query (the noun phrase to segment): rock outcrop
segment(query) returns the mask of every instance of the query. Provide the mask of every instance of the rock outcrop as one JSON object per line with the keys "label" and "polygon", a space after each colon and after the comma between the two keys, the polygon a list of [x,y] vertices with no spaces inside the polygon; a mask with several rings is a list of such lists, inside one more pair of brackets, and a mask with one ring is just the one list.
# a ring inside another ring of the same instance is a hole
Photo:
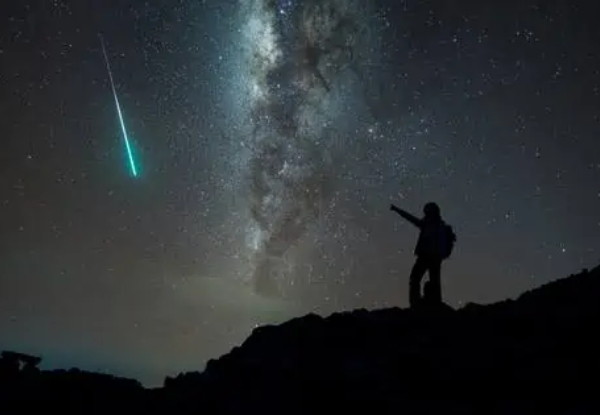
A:
{"label": "rock outcrop", "polygon": [[[600,370],[600,267],[544,285],[511,300],[489,305],[470,304],[457,311],[445,305],[407,310],[396,308],[370,311],[358,310],[322,317],[310,314],[276,326],[260,327],[240,346],[218,359],[210,361],[203,372],[193,372],[166,379],[163,389],[145,390],[135,381],[76,371],[40,371],[35,368],[39,359],[9,352],[0,380],[0,409],[2,413],[29,413],[32,409],[65,413],[224,414],[385,413],[407,414],[420,413],[524,413],[583,414],[600,413],[596,380]],[[15,367],[14,360],[19,356],[30,362],[27,371]]]}

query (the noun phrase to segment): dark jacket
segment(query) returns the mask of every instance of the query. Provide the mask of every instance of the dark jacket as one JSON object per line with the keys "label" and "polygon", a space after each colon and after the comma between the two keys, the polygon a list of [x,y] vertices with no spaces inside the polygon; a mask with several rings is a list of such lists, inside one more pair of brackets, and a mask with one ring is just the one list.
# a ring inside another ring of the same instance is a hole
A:
{"label": "dark jacket", "polygon": [[395,208],[393,210],[405,219],[414,225],[419,228],[420,232],[417,243],[414,250],[416,256],[434,259],[441,259],[442,255],[442,246],[441,248],[442,237],[441,232],[444,232],[444,222],[439,216],[425,217],[420,219],[401,209],[393,207]]}

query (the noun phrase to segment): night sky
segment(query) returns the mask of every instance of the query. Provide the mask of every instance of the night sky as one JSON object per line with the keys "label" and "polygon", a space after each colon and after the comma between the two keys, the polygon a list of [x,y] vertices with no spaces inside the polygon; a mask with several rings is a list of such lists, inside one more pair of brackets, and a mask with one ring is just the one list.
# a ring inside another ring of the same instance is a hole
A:
{"label": "night sky", "polygon": [[[0,347],[42,355],[47,367],[79,367],[138,378],[149,385],[160,384],[164,376],[203,368],[204,364],[242,342],[256,325],[281,321],[313,311],[324,315],[349,309],[407,306],[408,278],[417,231],[388,209],[391,201],[420,216],[423,203],[436,200],[459,238],[454,254],[443,266],[444,298],[450,305],[501,300],[600,262],[600,33],[594,1],[522,1],[194,0],[102,1],[2,1],[0,15]],[[140,174],[132,177],[98,33],[103,34],[126,127]]]}

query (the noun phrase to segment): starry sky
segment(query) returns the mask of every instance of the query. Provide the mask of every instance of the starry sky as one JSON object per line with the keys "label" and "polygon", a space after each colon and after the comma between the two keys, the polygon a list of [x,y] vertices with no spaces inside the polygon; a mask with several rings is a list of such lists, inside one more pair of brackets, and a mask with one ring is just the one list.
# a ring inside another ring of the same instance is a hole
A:
{"label": "starry sky", "polygon": [[[313,311],[324,315],[353,308],[407,307],[408,277],[417,231],[388,210],[391,202],[419,215],[424,202],[436,201],[458,237],[455,253],[443,266],[444,298],[453,307],[469,302],[487,303],[513,297],[528,289],[600,262],[600,31],[591,2],[546,1],[272,0],[149,0],[144,2],[110,1],[24,0],[0,5],[0,347],[42,355],[47,367],[81,367],[140,379],[147,385],[160,385],[164,376],[197,369],[242,342],[256,325],[278,322]],[[103,35],[123,115],[141,175],[131,176],[98,33]]]}

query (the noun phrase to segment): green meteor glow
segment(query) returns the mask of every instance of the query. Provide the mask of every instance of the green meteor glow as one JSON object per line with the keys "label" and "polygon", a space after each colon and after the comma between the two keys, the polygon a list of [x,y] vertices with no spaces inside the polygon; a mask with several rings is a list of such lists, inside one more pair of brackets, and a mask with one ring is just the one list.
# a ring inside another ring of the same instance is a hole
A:
{"label": "green meteor glow", "polygon": [[100,40],[111,85],[119,120],[121,127],[129,162],[132,174],[134,177],[138,177],[138,171],[136,167],[133,155],[132,147],[126,130],[121,108],[118,98],[114,82],[111,68],[109,62],[108,57],[104,43],[103,38],[99,35]]}
{"label": "green meteor glow", "polygon": [[134,160],[130,143],[126,130],[121,110],[119,102],[115,92],[114,96],[120,123],[124,139],[127,152],[131,170],[134,177],[138,175]]}

